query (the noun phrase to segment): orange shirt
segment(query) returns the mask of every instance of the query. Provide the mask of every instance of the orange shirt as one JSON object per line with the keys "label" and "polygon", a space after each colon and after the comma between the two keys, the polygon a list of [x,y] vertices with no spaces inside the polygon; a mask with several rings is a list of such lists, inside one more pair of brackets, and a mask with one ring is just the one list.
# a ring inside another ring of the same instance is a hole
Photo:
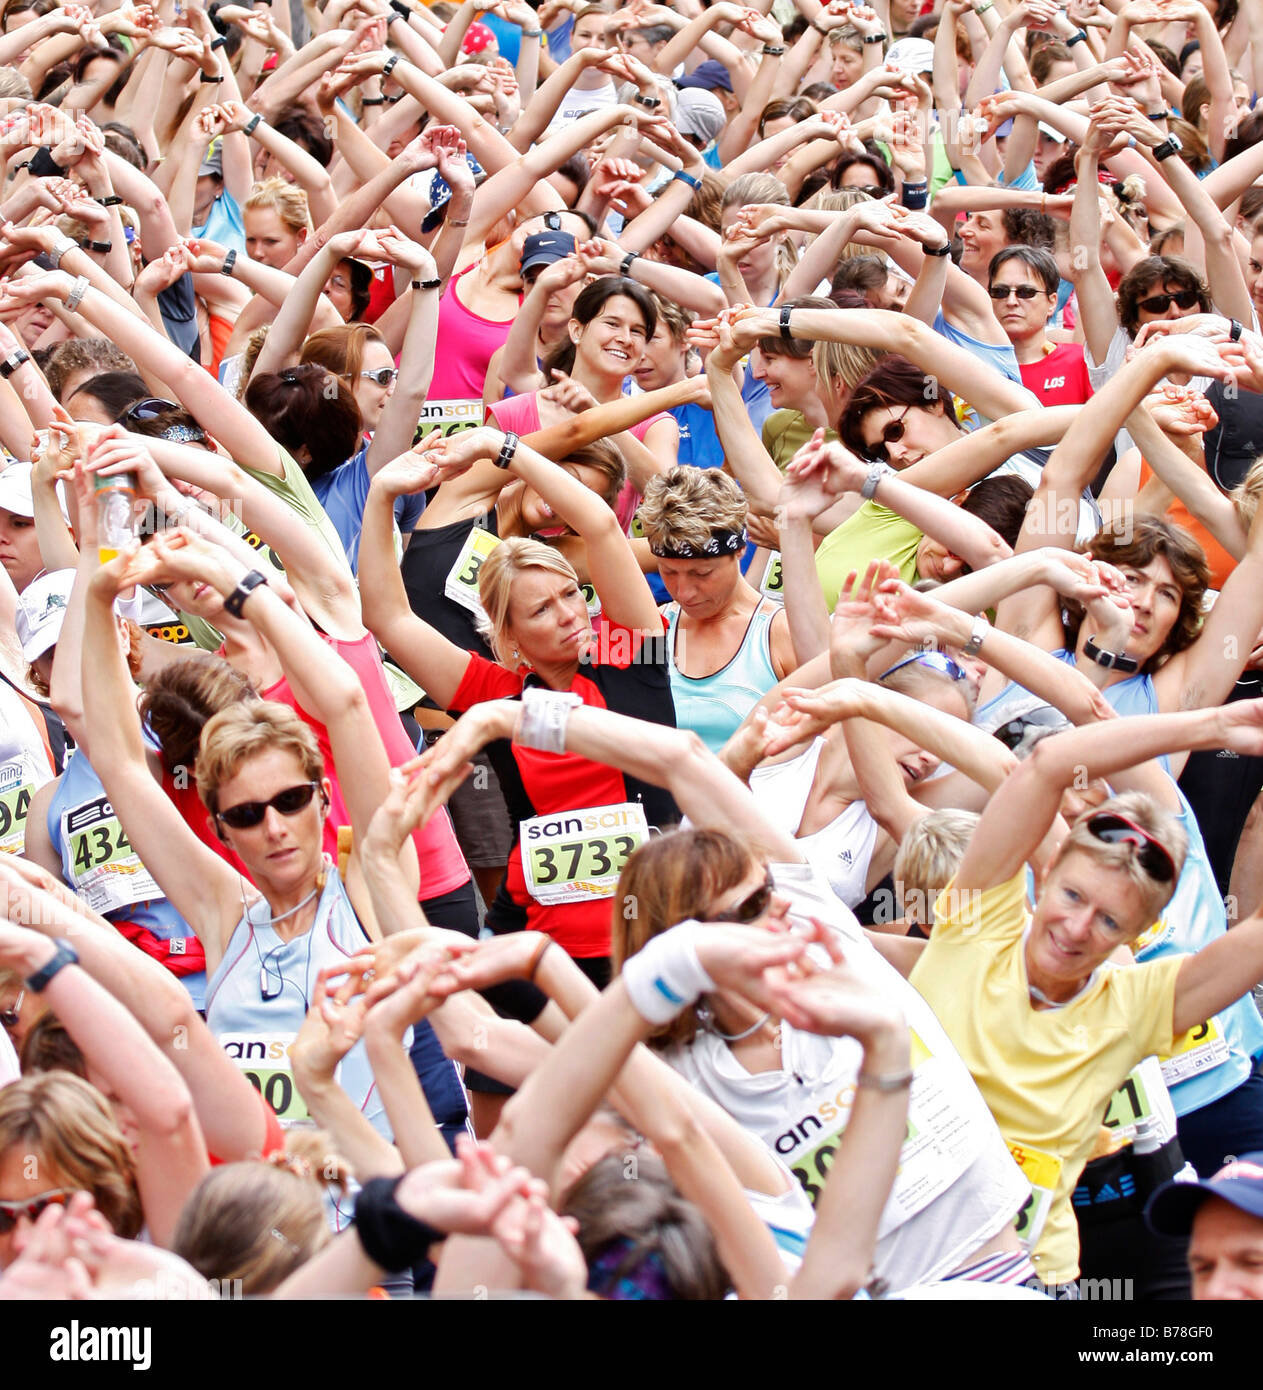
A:
{"label": "orange shirt", "polygon": [[[1199,520],[1193,517],[1181,499],[1176,498],[1165,513],[1165,519],[1189,531],[1203,548],[1211,573],[1211,586],[1219,591],[1235,567],[1237,562]],[[1142,489],[1153,475],[1149,465],[1141,458],[1140,486]]]}

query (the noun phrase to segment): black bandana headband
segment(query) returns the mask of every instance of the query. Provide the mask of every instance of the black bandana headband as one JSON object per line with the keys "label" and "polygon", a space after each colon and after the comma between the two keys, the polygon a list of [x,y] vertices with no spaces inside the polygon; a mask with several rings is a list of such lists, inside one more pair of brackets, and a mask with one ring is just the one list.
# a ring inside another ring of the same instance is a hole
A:
{"label": "black bandana headband", "polygon": [[657,557],[678,559],[695,558],[709,558],[742,552],[747,544],[747,534],[744,528],[740,531],[724,530],[714,532],[702,547],[697,547],[685,542],[672,545],[650,542],[651,552]]}

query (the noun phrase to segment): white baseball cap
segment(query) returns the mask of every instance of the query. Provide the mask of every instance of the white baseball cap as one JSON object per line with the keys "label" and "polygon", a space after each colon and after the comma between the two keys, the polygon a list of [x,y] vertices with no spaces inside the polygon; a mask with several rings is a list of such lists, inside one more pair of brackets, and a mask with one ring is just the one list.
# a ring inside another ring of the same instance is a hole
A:
{"label": "white baseball cap", "polygon": [[68,568],[42,574],[22,591],[17,602],[15,624],[24,659],[31,663],[56,645],[67,608],[76,573],[74,569]]}
{"label": "white baseball cap", "polygon": [[905,38],[897,41],[891,46],[886,55],[885,62],[906,71],[924,73],[932,73],[934,64],[934,44],[928,40],[917,38]]}
{"label": "white baseball cap", "polygon": [[0,509],[28,518],[34,517],[31,483],[33,465],[29,462],[13,462],[0,471]]}

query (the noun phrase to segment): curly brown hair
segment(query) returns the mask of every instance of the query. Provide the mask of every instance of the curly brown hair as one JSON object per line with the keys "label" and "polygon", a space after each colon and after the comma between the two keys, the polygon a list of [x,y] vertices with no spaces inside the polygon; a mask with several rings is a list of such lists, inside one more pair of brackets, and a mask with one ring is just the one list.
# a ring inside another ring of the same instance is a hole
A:
{"label": "curly brown hair", "polygon": [[[1165,642],[1141,669],[1148,674],[1155,672],[1172,656],[1190,647],[1199,634],[1203,620],[1203,599],[1212,579],[1203,548],[1187,530],[1157,517],[1144,516],[1133,519],[1117,521],[1099,531],[1088,547],[1093,558],[1120,568],[1143,568],[1157,558],[1165,559],[1181,591],[1179,614]],[[1084,610],[1068,599],[1064,606],[1068,646],[1076,644]]]}
{"label": "curly brown hair", "polygon": [[1207,285],[1195,267],[1189,262],[1181,258],[1164,256],[1150,256],[1136,263],[1120,280],[1117,291],[1117,309],[1120,326],[1133,338],[1139,329],[1139,303],[1156,290],[1162,293],[1168,284],[1177,287],[1178,291],[1196,290],[1199,296],[1199,308],[1202,313],[1211,312],[1211,300]]}

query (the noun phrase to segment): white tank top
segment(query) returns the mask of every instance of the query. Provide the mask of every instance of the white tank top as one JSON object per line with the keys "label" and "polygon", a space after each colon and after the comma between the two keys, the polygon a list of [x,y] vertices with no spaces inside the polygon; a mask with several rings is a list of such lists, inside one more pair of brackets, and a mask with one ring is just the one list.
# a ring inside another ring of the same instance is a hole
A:
{"label": "white tank top", "polygon": [[756,769],[749,780],[762,811],[778,824],[792,829],[807,862],[823,876],[839,899],[852,909],[867,897],[866,881],[879,827],[862,800],[853,801],[837,818],[816,832],[800,836],[799,829],[816,774],[825,739],[819,737],[797,758]]}

